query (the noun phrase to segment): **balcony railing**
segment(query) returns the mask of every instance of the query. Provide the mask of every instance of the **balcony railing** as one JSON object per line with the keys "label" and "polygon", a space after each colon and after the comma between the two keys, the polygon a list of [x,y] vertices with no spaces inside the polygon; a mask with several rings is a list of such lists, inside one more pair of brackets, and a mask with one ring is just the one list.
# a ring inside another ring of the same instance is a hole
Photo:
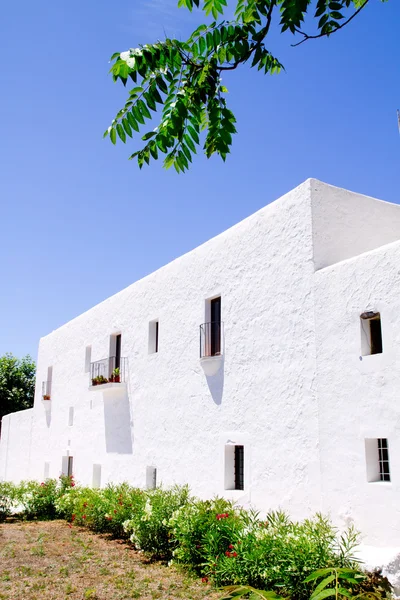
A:
{"label": "balcony railing", "polygon": [[127,376],[127,366],[128,362],[126,357],[117,357],[110,357],[94,362],[90,363],[90,386],[100,386],[104,384],[112,384],[125,383]]}
{"label": "balcony railing", "polygon": [[51,400],[51,381],[43,381],[42,384],[42,399],[47,401]]}
{"label": "balcony railing", "polygon": [[204,358],[217,356],[221,356],[223,353],[223,322],[216,321],[214,322],[210,322],[200,325],[200,358]]}

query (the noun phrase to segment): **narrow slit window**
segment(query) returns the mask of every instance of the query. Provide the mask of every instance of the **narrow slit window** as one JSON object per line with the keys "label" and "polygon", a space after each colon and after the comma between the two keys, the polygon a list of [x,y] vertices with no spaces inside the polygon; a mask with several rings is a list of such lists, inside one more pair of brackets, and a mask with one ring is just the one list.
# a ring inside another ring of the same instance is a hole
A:
{"label": "narrow slit window", "polygon": [[379,438],[378,441],[379,468],[380,476],[380,481],[390,481],[390,470],[389,461],[388,440],[385,438]]}
{"label": "narrow slit window", "polygon": [[91,346],[87,346],[85,350],[85,373],[87,373],[90,371],[91,357]]}
{"label": "narrow slit window", "polygon": [[388,438],[370,438],[365,440],[365,450],[367,474],[367,481],[371,483],[378,482],[391,482],[390,470],[389,455]]}
{"label": "narrow slit window", "polygon": [[244,490],[244,445],[235,445],[231,444],[225,446],[225,490]]}
{"label": "narrow slit window", "polygon": [[383,352],[381,318],[380,313],[377,313],[369,311],[371,312],[366,312],[361,315],[361,347],[363,356],[369,355],[380,354]]}
{"label": "narrow slit window", "polygon": [[74,418],[74,407],[70,407],[69,409],[68,424],[69,426],[73,426]]}
{"label": "narrow slit window", "polygon": [[74,476],[73,475],[73,457],[69,455],[68,460],[67,475],[70,477]]}
{"label": "narrow slit window", "polygon": [[149,323],[149,335],[148,350],[149,354],[158,353],[159,349],[159,320],[154,320]]}

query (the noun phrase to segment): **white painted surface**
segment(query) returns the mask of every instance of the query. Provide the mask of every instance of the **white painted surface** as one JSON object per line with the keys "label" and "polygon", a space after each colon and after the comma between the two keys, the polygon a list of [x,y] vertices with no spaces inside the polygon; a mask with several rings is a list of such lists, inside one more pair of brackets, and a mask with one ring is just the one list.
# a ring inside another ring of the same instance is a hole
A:
{"label": "white painted surface", "polygon": [[[328,511],[339,525],[352,518],[370,544],[395,545],[400,538],[400,462],[398,405],[400,336],[399,310],[400,244],[392,241],[400,239],[400,208],[309,179],[299,187],[227,231],[114,296],[40,340],[35,408],[5,418],[0,449],[0,477],[16,481],[28,477],[42,479],[45,461],[50,463],[50,477],[59,476],[65,456],[73,456],[75,480],[88,485],[98,482],[92,468],[101,469],[101,485],[124,480],[145,488],[147,466],[157,468],[157,484],[189,483],[194,494],[207,498],[219,493],[264,510],[282,508],[298,519],[319,510]],[[204,372],[199,359],[199,325],[204,322],[208,299],[222,295],[222,319],[224,323],[224,350],[220,368],[211,377]],[[92,362],[109,357],[110,335],[122,333],[122,356],[129,360],[127,385],[96,386],[90,392],[86,348],[90,346]],[[367,483],[365,438],[388,437],[391,456],[392,483]],[[368,309],[381,312],[384,354],[361,357],[360,314]],[[245,490],[225,490],[225,448],[229,443],[244,444]],[[41,381],[46,379],[48,366],[52,366],[51,410],[46,413],[41,402]],[[160,321],[159,352],[149,354],[149,321]],[[73,426],[68,426],[69,407],[74,407]],[[26,432],[20,444],[20,427]]]}

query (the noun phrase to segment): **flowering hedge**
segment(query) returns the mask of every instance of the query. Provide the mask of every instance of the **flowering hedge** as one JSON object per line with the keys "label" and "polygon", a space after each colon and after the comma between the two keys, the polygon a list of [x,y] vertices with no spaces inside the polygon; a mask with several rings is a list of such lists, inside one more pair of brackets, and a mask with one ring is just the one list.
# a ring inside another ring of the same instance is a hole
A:
{"label": "flowering hedge", "polygon": [[203,581],[221,585],[245,584],[300,600],[309,598],[312,584],[303,581],[317,569],[331,567],[355,567],[355,562],[352,553],[358,542],[358,535],[351,527],[339,536],[329,520],[319,515],[299,523],[293,522],[283,512],[270,512],[264,519],[255,511],[241,508],[222,498],[204,501],[191,497],[186,486],[144,491],[125,484],[109,485],[103,489],[94,489],[75,485],[73,478],[63,477],[58,480],[48,480],[42,483],[23,482],[17,486],[7,483],[0,483],[0,517],[18,511],[23,518],[40,519],[65,518],[68,527],[85,526],[96,532],[109,533],[116,537],[128,540],[138,549],[154,557],[165,559],[194,571]]}

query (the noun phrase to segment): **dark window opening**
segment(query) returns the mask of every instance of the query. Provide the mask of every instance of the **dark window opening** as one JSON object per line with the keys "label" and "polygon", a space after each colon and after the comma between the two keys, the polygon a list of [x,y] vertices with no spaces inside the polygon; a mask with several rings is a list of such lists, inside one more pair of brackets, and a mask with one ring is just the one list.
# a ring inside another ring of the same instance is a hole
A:
{"label": "dark window opening", "polygon": [[379,354],[383,352],[382,330],[381,325],[381,317],[379,312],[368,311],[361,314],[361,348],[363,356],[370,355]]}
{"label": "dark window opening", "polygon": [[68,477],[71,477],[73,474],[73,457],[69,455],[68,460],[67,473]]}
{"label": "dark window opening", "polygon": [[378,441],[379,466],[380,478],[381,481],[390,481],[389,453],[388,452],[388,440],[385,438],[379,438]]}
{"label": "dark window opening", "polygon": [[159,323],[160,322],[156,321],[155,326],[155,350],[156,354],[158,352],[159,334]]}
{"label": "dark window opening", "polygon": [[221,297],[218,297],[211,300],[210,304],[211,314],[211,356],[213,356],[221,354]]}
{"label": "dark window opening", "polygon": [[244,490],[244,445],[235,445],[234,464],[234,470],[235,490]]}
{"label": "dark window opening", "polygon": [[121,365],[121,334],[119,334],[115,336],[115,364],[114,369],[118,368],[119,369]]}
{"label": "dark window opening", "polygon": [[377,354],[382,353],[382,338],[381,323],[380,316],[374,318],[369,320],[370,332],[371,350],[371,354]]}

